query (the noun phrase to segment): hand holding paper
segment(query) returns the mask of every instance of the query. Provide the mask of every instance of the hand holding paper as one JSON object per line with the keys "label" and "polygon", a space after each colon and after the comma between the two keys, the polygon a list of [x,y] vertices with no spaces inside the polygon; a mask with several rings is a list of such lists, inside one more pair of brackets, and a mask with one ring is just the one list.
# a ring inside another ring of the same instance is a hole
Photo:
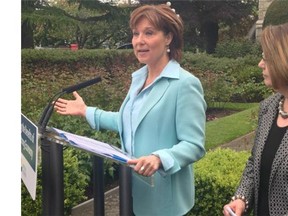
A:
{"label": "hand holding paper", "polygon": [[143,156],[137,159],[132,159],[126,162],[130,165],[135,165],[134,170],[136,172],[141,175],[146,176],[152,176],[161,166],[161,162],[160,158],[155,155],[150,155],[146,156]]}

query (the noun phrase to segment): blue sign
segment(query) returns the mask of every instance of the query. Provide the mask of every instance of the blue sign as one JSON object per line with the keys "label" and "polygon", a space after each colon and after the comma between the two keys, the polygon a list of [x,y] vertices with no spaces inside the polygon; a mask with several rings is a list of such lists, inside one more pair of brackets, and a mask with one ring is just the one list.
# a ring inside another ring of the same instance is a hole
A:
{"label": "blue sign", "polygon": [[33,200],[35,200],[36,195],[37,181],[37,172],[38,150],[38,129],[36,125],[25,116],[21,114],[21,167],[21,177]]}
{"label": "blue sign", "polygon": [[36,153],[37,149],[36,148],[36,144],[38,140],[38,128],[27,118],[22,114],[21,115],[21,151],[24,156],[27,160],[35,172],[36,170],[36,162],[37,158],[36,157]]}

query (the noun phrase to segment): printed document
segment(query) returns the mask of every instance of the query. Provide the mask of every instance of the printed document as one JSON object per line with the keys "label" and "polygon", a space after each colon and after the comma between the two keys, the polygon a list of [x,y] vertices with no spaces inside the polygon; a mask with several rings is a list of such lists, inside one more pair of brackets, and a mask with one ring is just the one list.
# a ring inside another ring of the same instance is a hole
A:
{"label": "printed document", "polygon": [[51,128],[59,137],[65,141],[70,145],[74,147],[78,148],[105,158],[108,158],[117,162],[123,163],[126,164],[128,160],[132,158],[127,154],[117,147],[97,140],[82,136],[74,134],[55,128]]}

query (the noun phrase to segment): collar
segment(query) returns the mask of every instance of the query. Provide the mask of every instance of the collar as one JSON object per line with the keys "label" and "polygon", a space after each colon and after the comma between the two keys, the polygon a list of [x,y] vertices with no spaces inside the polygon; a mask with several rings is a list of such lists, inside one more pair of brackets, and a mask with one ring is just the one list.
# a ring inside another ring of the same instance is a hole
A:
{"label": "collar", "polygon": [[[171,59],[164,68],[160,74],[158,78],[164,77],[178,79],[179,77],[180,65],[176,60],[172,59]],[[141,68],[133,73],[132,74],[132,78],[136,79],[142,77],[142,76],[146,77],[148,72],[147,65],[146,65]]]}

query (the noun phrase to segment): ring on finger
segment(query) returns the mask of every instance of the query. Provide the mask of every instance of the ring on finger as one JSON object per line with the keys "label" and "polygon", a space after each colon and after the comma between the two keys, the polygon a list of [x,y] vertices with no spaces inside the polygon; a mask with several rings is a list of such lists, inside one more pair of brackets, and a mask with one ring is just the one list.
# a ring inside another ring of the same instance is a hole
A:
{"label": "ring on finger", "polygon": [[142,166],[140,169],[140,171],[144,171],[145,167],[146,166]]}

